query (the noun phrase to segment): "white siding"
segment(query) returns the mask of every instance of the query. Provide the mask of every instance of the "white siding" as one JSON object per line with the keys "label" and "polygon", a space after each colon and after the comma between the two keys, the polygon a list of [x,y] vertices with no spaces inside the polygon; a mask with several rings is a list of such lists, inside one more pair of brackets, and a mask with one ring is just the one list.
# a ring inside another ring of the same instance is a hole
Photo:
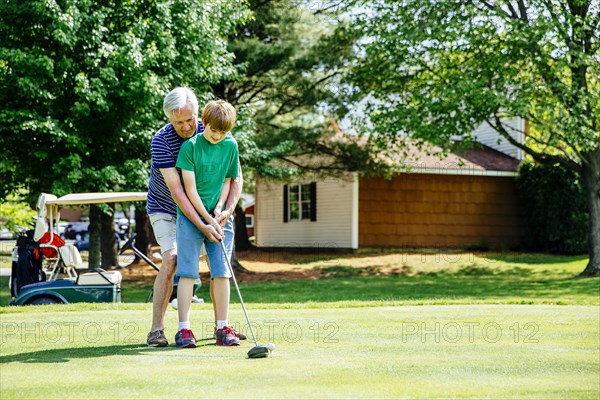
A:
{"label": "white siding", "polygon": [[[351,175],[346,178],[329,178],[317,181],[317,221],[313,222],[309,220],[283,222],[283,184],[259,179],[256,185],[255,230],[256,243],[258,247],[296,247],[319,248],[358,248],[358,221],[353,221],[359,217],[357,211],[358,193],[358,179],[355,175]],[[310,183],[306,179],[299,183]]]}
{"label": "white siding", "polygon": [[[479,142],[501,152],[519,160],[522,160],[524,156],[523,151],[510,144],[507,140],[502,138],[486,121],[473,132],[473,134]],[[504,120],[503,123],[513,138],[522,143],[524,142],[524,137],[525,125],[523,119],[518,118],[511,120]]]}

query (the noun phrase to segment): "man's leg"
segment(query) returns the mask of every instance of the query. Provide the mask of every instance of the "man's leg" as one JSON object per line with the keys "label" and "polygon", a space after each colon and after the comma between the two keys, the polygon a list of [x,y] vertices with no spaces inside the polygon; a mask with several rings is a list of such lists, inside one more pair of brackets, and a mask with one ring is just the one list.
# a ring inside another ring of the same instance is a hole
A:
{"label": "man's leg", "polygon": [[175,249],[171,249],[164,254],[160,270],[155,280],[153,288],[153,314],[151,331],[164,330],[164,317],[173,289],[173,279],[176,271],[177,259],[177,253]]}
{"label": "man's leg", "polygon": [[176,217],[168,214],[149,214],[153,230],[156,238],[160,246],[163,259],[160,270],[155,280],[153,288],[153,309],[151,330],[147,337],[147,345],[151,347],[163,347],[169,345],[164,332],[164,317],[167,305],[173,290],[173,277],[176,270],[177,260],[176,237]]}

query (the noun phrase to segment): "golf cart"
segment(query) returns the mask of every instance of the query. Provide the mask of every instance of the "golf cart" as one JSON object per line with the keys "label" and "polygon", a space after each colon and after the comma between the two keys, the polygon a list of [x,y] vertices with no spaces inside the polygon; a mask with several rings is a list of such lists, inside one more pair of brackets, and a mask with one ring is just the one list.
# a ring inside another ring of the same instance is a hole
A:
{"label": "golf cart", "polygon": [[[13,298],[8,305],[32,305],[83,302],[121,302],[121,283],[122,277],[120,271],[107,271],[100,268],[85,268],[80,253],[74,245],[66,243],[58,234],[59,208],[65,206],[89,204],[146,201],[147,192],[110,192],[108,193],[88,193],[70,194],[59,198],[50,194],[41,194],[37,202],[38,214],[34,229],[21,232],[17,239],[17,244],[13,251],[13,261],[9,285]],[[121,250],[134,249],[134,252],[143,254],[133,246],[133,235]],[[158,271],[160,269],[146,256],[142,258]]]}

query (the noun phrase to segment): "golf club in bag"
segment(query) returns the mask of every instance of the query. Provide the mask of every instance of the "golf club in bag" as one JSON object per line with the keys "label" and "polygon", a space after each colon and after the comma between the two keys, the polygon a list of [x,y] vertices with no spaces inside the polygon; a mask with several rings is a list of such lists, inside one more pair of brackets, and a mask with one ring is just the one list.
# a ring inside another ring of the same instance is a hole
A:
{"label": "golf club in bag", "polygon": [[223,253],[234,283],[245,317],[248,324],[249,329],[256,346],[249,350],[248,354],[248,358],[266,358],[270,356],[275,347],[274,343],[269,343],[265,346],[259,345],[258,343],[246,310],[240,290],[236,280],[235,275],[226,251],[223,241],[220,241]]}

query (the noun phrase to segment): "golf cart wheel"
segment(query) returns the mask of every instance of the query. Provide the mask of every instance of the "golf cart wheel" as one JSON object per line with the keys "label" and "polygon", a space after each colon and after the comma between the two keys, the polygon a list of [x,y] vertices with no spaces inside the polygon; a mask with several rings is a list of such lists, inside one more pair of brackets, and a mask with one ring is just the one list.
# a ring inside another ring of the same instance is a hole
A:
{"label": "golf cart wheel", "polygon": [[41,305],[58,304],[62,303],[62,302],[53,297],[39,297],[27,303],[27,304],[34,305]]}

